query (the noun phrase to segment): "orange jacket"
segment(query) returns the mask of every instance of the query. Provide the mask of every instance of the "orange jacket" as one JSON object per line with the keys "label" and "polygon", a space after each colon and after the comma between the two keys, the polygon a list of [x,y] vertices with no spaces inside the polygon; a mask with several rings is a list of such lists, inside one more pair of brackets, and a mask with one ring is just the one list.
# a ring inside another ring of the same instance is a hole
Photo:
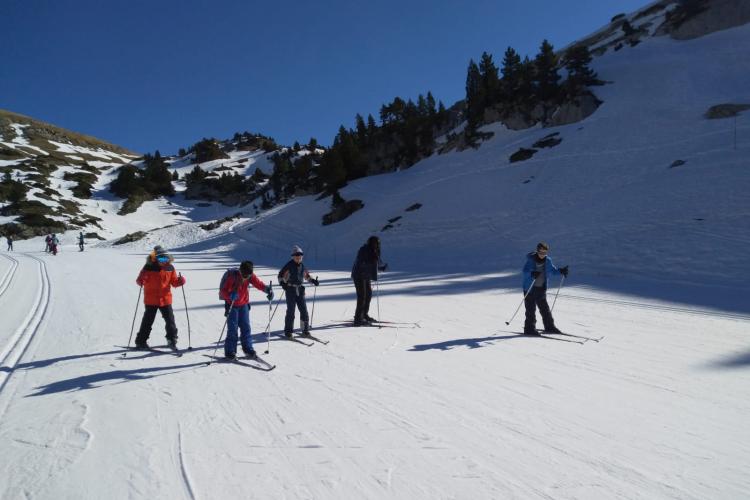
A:
{"label": "orange jacket", "polygon": [[165,265],[161,265],[149,257],[146,264],[140,272],[136,281],[138,285],[143,287],[144,295],[144,304],[146,305],[163,307],[172,304],[172,298],[171,287],[178,287],[185,284],[185,277],[178,277],[177,273],[171,263]]}

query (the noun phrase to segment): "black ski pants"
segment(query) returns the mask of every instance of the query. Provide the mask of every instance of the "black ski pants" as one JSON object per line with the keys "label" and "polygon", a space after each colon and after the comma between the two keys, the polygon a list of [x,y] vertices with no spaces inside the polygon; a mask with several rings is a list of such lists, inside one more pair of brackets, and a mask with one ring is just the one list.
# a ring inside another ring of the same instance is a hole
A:
{"label": "black ski pants", "polygon": [[532,289],[525,298],[525,318],[524,333],[528,334],[532,334],[536,333],[536,307],[538,307],[542,318],[545,330],[555,328],[554,321],[546,297],[546,287],[532,287]]}
{"label": "black ski pants", "polygon": [[294,329],[295,312],[295,308],[298,308],[300,312],[300,317],[302,324],[302,330],[306,332],[309,328],[309,317],[306,304],[305,295],[305,288],[302,286],[285,286],[287,309],[285,319],[285,333],[292,333]]}
{"label": "black ski pants", "polygon": [[160,311],[166,325],[166,336],[167,340],[176,342],[178,331],[175,322],[173,310],[171,305],[167,305],[161,307],[153,305],[146,305],[140,328],[136,337],[136,344],[140,344],[144,343],[148,340],[156,314],[157,310]]}
{"label": "black ski pants", "polygon": [[372,295],[372,291],[371,280],[367,278],[357,278],[353,280],[355,285],[357,296],[357,303],[355,313],[354,322],[362,322],[368,314]]}

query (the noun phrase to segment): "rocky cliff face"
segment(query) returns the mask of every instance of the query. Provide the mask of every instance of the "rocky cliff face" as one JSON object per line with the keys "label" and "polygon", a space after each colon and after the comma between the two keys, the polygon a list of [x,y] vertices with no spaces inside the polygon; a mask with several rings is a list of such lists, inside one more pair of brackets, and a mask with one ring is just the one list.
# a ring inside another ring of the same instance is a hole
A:
{"label": "rocky cliff face", "polygon": [[679,40],[686,40],[698,38],[715,32],[743,25],[750,22],[750,3],[746,0],[706,0],[701,2],[695,1],[684,3],[690,5],[690,8],[682,7],[684,14],[674,16],[661,26],[657,34],[668,34],[673,38]]}

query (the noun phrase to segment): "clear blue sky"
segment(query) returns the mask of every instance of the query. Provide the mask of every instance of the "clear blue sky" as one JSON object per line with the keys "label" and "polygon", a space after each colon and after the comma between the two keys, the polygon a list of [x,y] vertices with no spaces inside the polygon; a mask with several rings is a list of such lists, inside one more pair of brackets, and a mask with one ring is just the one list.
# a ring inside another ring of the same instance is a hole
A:
{"label": "clear blue sky", "polygon": [[396,97],[413,98],[429,90],[448,107],[463,96],[468,59],[478,59],[484,50],[491,53],[498,64],[507,45],[532,58],[545,37],[558,49],[606,24],[615,14],[637,10],[649,0],[468,0],[464,1],[392,0],[271,1],[119,0],[3,0],[0,17],[0,107],[107,140],[138,152],[174,153],[204,137],[228,138],[237,131],[261,132],[285,145],[315,137],[321,144],[330,144],[340,124],[353,128],[355,113],[377,117],[381,105]]}

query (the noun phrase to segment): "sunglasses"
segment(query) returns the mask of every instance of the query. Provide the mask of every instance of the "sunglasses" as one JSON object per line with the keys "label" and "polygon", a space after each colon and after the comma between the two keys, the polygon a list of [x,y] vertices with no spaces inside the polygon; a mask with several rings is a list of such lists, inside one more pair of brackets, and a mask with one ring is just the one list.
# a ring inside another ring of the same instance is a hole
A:
{"label": "sunglasses", "polygon": [[301,253],[296,253],[291,255],[294,257],[301,257],[304,255]]}

